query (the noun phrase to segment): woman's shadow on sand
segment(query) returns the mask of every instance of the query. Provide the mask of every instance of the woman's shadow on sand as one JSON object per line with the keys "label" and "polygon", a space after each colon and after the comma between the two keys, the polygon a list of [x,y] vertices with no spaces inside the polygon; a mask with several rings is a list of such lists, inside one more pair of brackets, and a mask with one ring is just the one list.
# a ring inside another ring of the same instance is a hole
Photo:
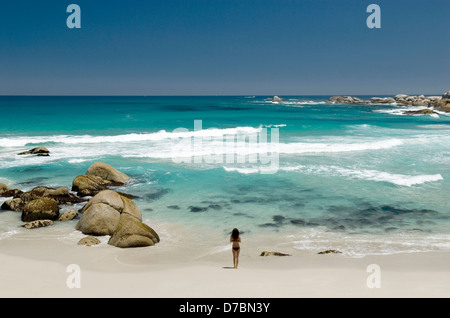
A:
{"label": "woman's shadow on sand", "polygon": [[236,269],[234,267],[230,266],[224,266],[221,268],[226,269]]}

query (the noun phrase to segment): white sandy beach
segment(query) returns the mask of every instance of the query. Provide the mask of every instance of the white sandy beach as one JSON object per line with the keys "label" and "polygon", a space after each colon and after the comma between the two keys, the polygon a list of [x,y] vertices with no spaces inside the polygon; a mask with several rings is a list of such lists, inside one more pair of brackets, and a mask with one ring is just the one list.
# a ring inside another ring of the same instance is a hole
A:
{"label": "white sandy beach", "polygon": [[[283,251],[293,254],[287,257],[272,256],[264,257],[259,256],[261,250],[243,243],[239,269],[232,269],[232,258],[230,250],[223,250],[211,255],[200,256],[192,252],[182,247],[166,250],[164,244],[144,248],[122,249],[103,244],[90,247],[71,244],[50,238],[38,238],[34,240],[20,240],[4,239],[0,241],[1,284],[0,297],[103,297],[212,298],[277,298],[322,297],[450,297],[450,253],[413,253],[392,255],[370,256],[355,258],[337,254],[320,255],[293,250]],[[366,279],[372,274],[365,271],[370,264],[378,264],[381,270],[380,288],[368,288]],[[67,281],[74,272],[66,272],[69,264],[77,264],[80,269],[80,288],[68,288]]]}

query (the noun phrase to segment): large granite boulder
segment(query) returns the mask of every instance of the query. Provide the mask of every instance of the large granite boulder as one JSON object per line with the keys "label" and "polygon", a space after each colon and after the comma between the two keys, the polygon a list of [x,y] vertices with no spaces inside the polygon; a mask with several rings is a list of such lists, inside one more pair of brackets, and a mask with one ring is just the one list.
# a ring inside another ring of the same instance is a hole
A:
{"label": "large granite boulder", "polygon": [[56,220],[59,216],[59,211],[60,209],[58,205],[54,200],[45,198],[40,198],[31,201],[26,204],[23,208],[22,217],[21,216],[22,221],[27,222],[38,220],[45,220],[43,219]]}
{"label": "large granite boulder", "polygon": [[78,196],[92,196],[111,185],[111,181],[105,180],[100,177],[92,175],[81,175],[76,177],[73,181],[72,186],[72,191],[76,191]]}
{"label": "large granite boulder", "polygon": [[84,211],[79,221],[76,226],[76,229],[81,231],[83,234],[96,235],[112,235],[117,227],[119,223],[120,216],[120,212],[116,210],[112,207],[106,204],[102,203],[97,203],[91,205],[88,209]]}
{"label": "large granite boulder", "polygon": [[111,181],[114,185],[124,185],[130,178],[125,174],[117,170],[111,166],[105,163],[101,162],[96,162],[89,167],[86,173],[86,175],[92,175],[100,177],[105,180]]}
{"label": "large granite boulder", "polygon": [[102,203],[109,205],[120,213],[122,212],[123,208],[123,201],[121,196],[116,191],[108,190],[102,190],[88,201],[88,203],[83,207],[81,211],[82,213],[86,211],[89,207],[95,204]]}
{"label": "large granite boulder", "polygon": [[90,199],[81,211],[82,215],[75,229],[82,231],[84,234],[97,235],[112,235],[108,244],[119,247],[127,247],[150,246],[155,244],[160,241],[157,233],[146,224],[142,223],[142,213],[134,202],[130,199],[112,190],[103,190]]}
{"label": "large granite boulder", "polygon": [[137,219],[133,216],[126,213],[122,213],[120,217],[120,221],[117,228],[109,240],[108,244],[118,247],[122,248],[139,247],[152,246],[160,241],[158,234],[150,227]]}
{"label": "large granite boulder", "polygon": [[72,187],[72,191],[76,191],[78,196],[94,196],[99,192],[106,189],[111,186],[121,186],[125,184],[130,178],[125,174],[117,170],[111,166],[105,163],[100,162],[96,162],[89,167],[85,175],[81,175],[76,177],[73,182]]}
{"label": "large granite boulder", "polygon": [[141,212],[134,202],[127,197],[122,194],[122,193],[110,190],[103,190],[90,199],[87,204],[83,207],[81,211],[82,213],[88,209],[91,205],[99,203],[103,203],[108,205],[112,207],[120,213],[127,213],[136,217],[137,219],[142,220],[142,216]]}

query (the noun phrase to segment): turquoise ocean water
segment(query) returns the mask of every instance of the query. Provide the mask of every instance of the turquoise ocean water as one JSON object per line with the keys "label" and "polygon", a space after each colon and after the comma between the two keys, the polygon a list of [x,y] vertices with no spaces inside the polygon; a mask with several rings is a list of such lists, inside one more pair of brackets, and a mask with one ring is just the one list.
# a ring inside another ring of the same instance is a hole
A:
{"label": "turquoise ocean water", "polygon": [[[413,116],[401,114],[401,108],[394,105],[330,105],[325,102],[329,96],[283,96],[286,100],[277,104],[266,100],[267,96],[185,97],[0,97],[0,182],[26,191],[40,185],[70,187],[74,178],[84,173],[91,164],[97,161],[105,162],[132,177],[132,181],[119,190],[140,196],[135,200],[149,225],[179,224],[189,232],[215,233],[225,239],[232,228],[237,227],[249,238],[264,234],[274,238],[281,237],[295,249],[313,251],[325,248],[338,248],[350,255],[382,254],[404,252],[450,250],[450,211],[448,196],[450,185],[450,118],[447,114]],[[0,212],[0,239],[11,238],[21,233],[9,212]],[[19,152],[43,145],[51,151],[51,157],[17,156]],[[267,132],[267,143],[262,139]]]}

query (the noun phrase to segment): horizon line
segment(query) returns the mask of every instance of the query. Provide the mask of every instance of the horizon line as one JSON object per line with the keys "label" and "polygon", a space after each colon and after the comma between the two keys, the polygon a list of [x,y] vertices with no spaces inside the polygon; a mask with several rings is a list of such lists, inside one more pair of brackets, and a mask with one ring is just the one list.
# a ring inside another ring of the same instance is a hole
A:
{"label": "horizon line", "polygon": [[254,97],[277,96],[346,96],[394,96],[399,94],[403,94],[411,96],[423,95],[428,96],[442,96],[445,92],[443,93],[406,93],[384,94],[360,94],[356,93],[350,94],[153,94],[149,95],[143,94],[98,94],[0,94],[0,97],[241,97],[254,96]]}

